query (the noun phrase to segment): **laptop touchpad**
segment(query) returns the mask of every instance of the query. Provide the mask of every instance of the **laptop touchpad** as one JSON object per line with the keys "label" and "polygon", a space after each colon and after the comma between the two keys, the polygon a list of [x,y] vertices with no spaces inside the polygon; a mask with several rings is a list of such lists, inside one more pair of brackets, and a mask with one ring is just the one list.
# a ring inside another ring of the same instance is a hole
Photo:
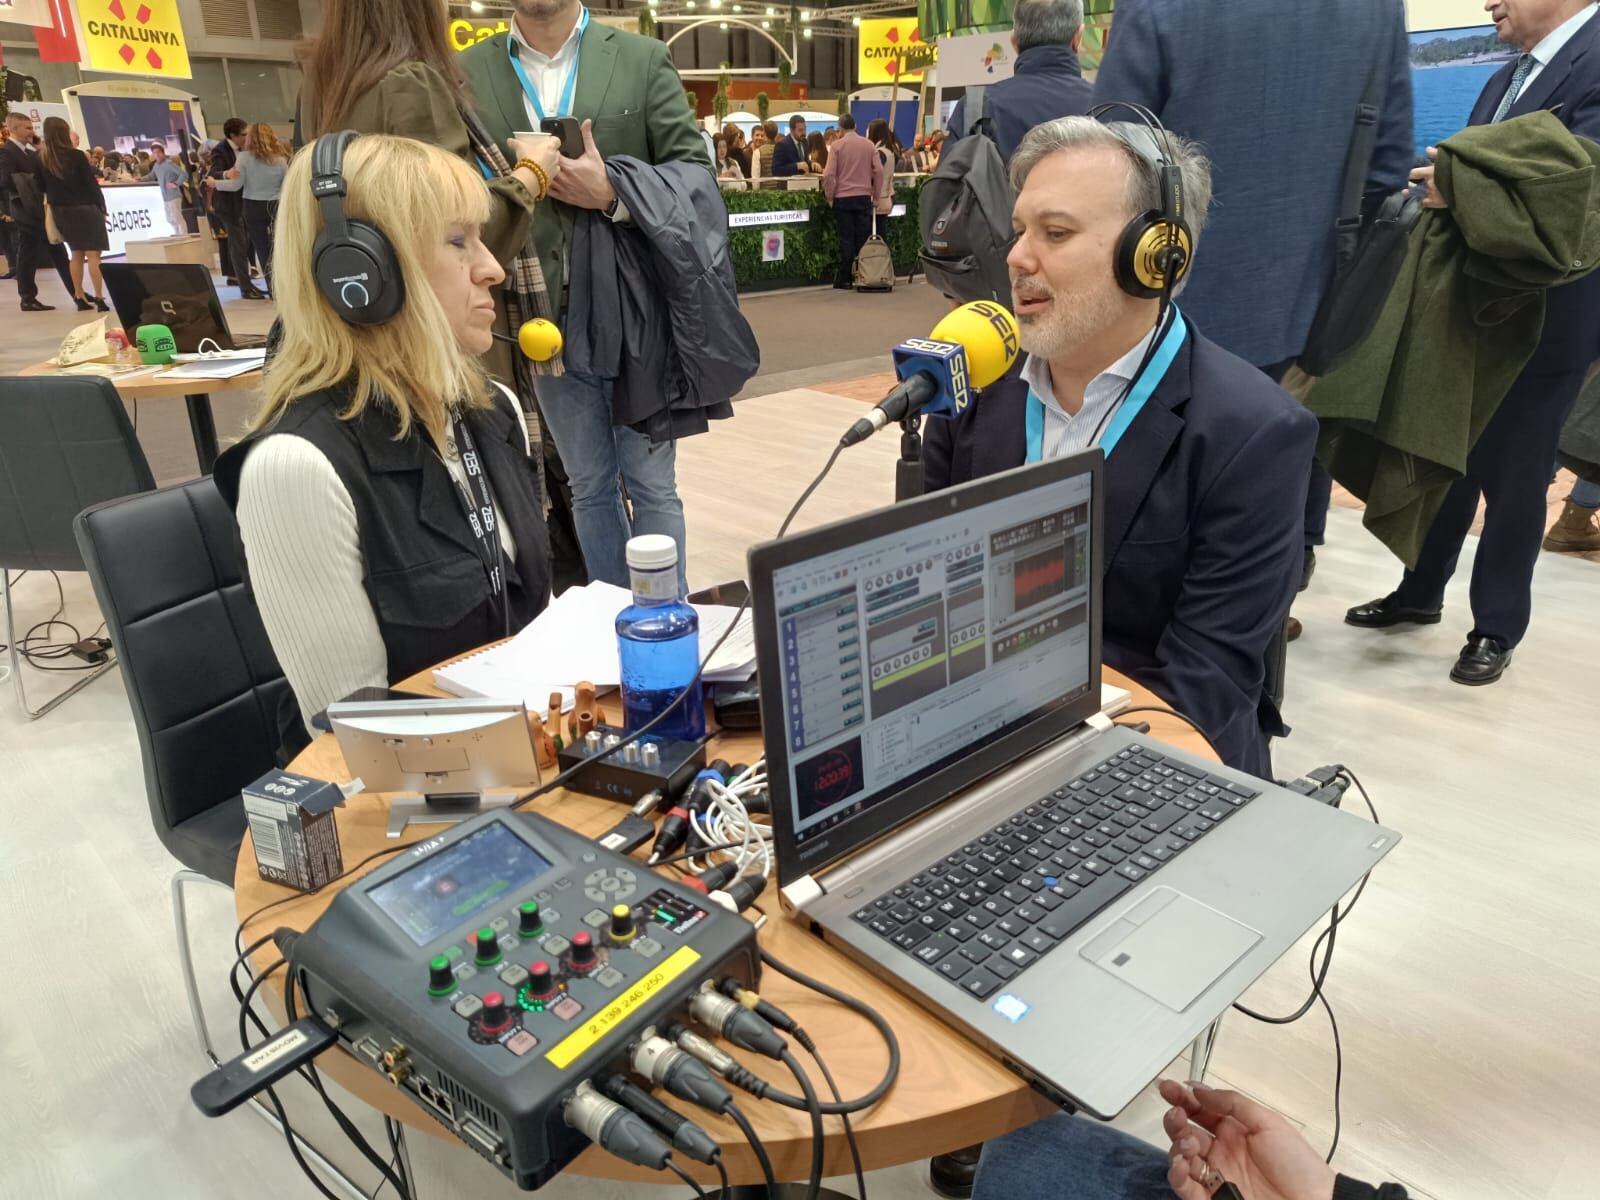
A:
{"label": "laptop touchpad", "polygon": [[1081,950],[1082,956],[1171,1010],[1181,1013],[1262,938],[1256,931],[1183,894],[1160,887]]}

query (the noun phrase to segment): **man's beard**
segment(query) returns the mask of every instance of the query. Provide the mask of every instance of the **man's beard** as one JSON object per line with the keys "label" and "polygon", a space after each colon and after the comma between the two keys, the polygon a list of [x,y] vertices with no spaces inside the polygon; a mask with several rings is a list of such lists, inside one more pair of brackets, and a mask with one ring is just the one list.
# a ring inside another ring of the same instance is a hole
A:
{"label": "man's beard", "polygon": [[1121,293],[1114,279],[1106,279],[1091,287],[1070,292],[1053,292],[1038,278],[1027,276],[1013,278],[1013,300],[1015,305],[1018,291],[1036,297],[1047,294],[1053,301],[1045,313],[1019,316],[1020,343],[1024,350],[1048,361],[1060,358],[1088,344],[1113,324],[1120,308]]}
{"label": "man's beard", "polygon": [[518,15],[537,20],[548,19],[558,15],[573,5],[574,0],[516,0],[515,7]]}

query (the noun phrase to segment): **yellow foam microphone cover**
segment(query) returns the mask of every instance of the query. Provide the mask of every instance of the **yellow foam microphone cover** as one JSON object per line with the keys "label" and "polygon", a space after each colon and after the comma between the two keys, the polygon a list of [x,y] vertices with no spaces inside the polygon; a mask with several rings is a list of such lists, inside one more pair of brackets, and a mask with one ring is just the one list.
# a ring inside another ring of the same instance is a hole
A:
{"label": "yellow foam microphone cover", "polygon": [[538,362],[548,361],[559,355],[563,347],[563,337],[557,325],[549,320],[538,318],[525,322],[520,328],[518,334],[518,345],[524,355],[531,360]]}
{"label": "yellow foam microphone cover", "polygon": [[965,347],[970,383],[975,388],[986,388],[1001,378],[1012,365],[1019,351],[1018,329],[1014,315],[1002,306],[991,301],[976,301],[961,305],[943,318],[931,333],[932,339],[957,343]]}

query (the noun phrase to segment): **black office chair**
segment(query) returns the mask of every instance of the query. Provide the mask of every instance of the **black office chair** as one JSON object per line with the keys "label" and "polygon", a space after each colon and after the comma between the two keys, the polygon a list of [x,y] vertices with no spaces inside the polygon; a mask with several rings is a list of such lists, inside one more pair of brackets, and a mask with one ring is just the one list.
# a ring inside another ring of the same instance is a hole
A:
{"label": "black office chair", "polygon": [[246,821],[239,790],[274,766],[279,736],[276,710],[288,687],[241,576],[233,517],[209,478],[91,507],[76,518],[77,539],[122,669],[140,745],[148,803],[157,835],[184,867],[171,881],[181,956],[202,1049],[215,1060],[194,984],[183,897],[183,885],[205,879],[231,888]]}
{"label": "black office chair", "polygon": [[0,377],[0,590],[4,591],[5,637],[12,679],[19,703],[29,720],[41,717],[105,673],[114,664],[108,661],[36,710],[28,708],[22,668],[26,660],[17,643],[12,590],[13,571],[84,571],[84,563],[73,535],[73,517],[86,507],[114,498],[154,489],[155,482],[119,395],[109,381],[96,378],[56,377]]}

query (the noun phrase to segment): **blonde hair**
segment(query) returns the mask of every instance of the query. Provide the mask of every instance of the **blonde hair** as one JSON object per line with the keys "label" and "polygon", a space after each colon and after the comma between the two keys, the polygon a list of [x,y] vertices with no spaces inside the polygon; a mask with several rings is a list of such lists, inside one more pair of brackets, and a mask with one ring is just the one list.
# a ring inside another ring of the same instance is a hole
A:
{"label": "blonde hair", "polygon": [[384,325],[365,327],[345,323],[316,287],[311,250],[324,225],[317,200],[312,196],[311,145],[296,154],[285,177],[277,218],[273,259],[275,294],[284,317],[281,343],[265,370],[262,405],[249,426],[252,433],[270,427],[294,401],[311,393],[347,383],[352,399],[339,418],[353,419],[374,403],[390,408],[399,422],[396,440],[405,439],[416,421],[442,446],[451,406],[486,407],[490,402],[486,377],[476,358],[461,351],[426,275],[450,225],[482,225],[490,216],[490,196],[480,176],[461,159],[437,147],[402,137],[366,134],[348,146],[341,169],[347,185],[344,207],[347,218],[368,221],[386,234],[397,256],[407,295],[398,315]]}

